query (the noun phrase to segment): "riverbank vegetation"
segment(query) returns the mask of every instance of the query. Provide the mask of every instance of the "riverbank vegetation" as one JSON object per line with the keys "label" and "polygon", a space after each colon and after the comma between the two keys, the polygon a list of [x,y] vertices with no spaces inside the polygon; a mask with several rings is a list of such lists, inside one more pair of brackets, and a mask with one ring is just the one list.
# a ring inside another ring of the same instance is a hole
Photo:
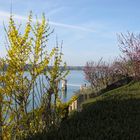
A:
{"label": "riverbank vegetation", "polygon": [[140,100],[140,82],[139,84],[140,76],[139,78],[140,72],[140,45],[139,47],[140,40],[139,35],[136,35],[128,33],[127,35],[120,34],[119,39],[119,43],[121,50],[123,54],[120,59],[116,60],[110,64],[106,62],[101,59],[97,62],[91,61],[87,63],[84,69],[85,74],[86,78],[91,85],[89,88],[79,91],[79,94],[89,94],[94,96],[82,103],[82,111],[78,113],[78,112],[69,117],[66,121],[61,123],[59,129],[53,131],[46,134],[36,135],[42,138],[55,139],[55,138],[63,140],[74,139],[115,139],[113,140],[122,139],[139,139],[140,137],[139,133],[140,129],[139,122],[140,124],[140,114],[139,110]]}
{"label": "riverbank vegetation", "polygon": [[[79,98],[76,96],[72,97],[70,101],[63,103],[60,98],[61,96],[59,85],[61,81],[67,76],[69,72],[66,63],[63,62],[62,43],[59,48],[58,40],[55,45],[49,52],[48,49],[48,38],[52,33],[44,15],[42,15],[42,20],[36,20],[35,24],[32,21],[32,13],[30,13],[25,28],[21,30],[21,25],[17,26],[12,15],[10,17],[8,27],[4,27],[6,35],[6,42],[7,56],[0,59],[0,70],[1,68],[0,77],[0,140],[16,140],[29,139],[37,140],[44,139],[59,140],[80,139],[78,140],[87,139],[110,139],[114,140],[121,139],[140,139],[140,107],[140,47],[140,35],[136,35],[132,33],[118,35],[119,45],[122,52],[121,58],[115,60],[115,61],[108,63],[101,59],[97,62],[91,61],[87,62],[84,68],[85,78],[90,83],[90,87],[83,90],[81,94],[92,94],[91,98],[82,103],[82,108],[81,112],[75,112],[69,115],[69,105]],[[83,67],[77,67],[78,70]]]}
{"label": "riverbank vegetation", "polygon": [[111,90],[122,86],[127,84],[133,80],[135,81],[139,81],[140,79],[139,74],[140,76],[140,45],[139,47],[140,40],[139,35],[131,33],[127,33],[129,34],[120,34],[118,37],[119,46],[122,54],[120,58],[118,58],[111,62],[107,62],[102,59],[104,58],[101,58],[98,62],[92,61],[87,62],[83,70],[84,70],[85,78],[90,84],[90,85],[81,90],[77,91],[76,94],[79,98],[78,99],[79,104],[83,103],[82,102],[91,98],[93,98],[105,93],[106,92]]}
{"label": "riverbank vegetation", "polygon": [[32,139],[43,139],[43,140],[47,139],[56,140],[54,139],[61,140],[72,140],[70,139],[76,140],[89,139],[87,140],[110,139],[115,140],[136,139],[136,140],[140,139],[140,110],[140,79],[139,74],[140,76],[140,45],[139,47],[140,40],[139,36],[132,34],[128,33],[128,35],[123,35],[119,36],[119,42],[121,50],[123,54],[120,59],[116,60],[111,63],[104,62],[102,58],[99,62],[87,62],[87,63],[84,69],[85,75],[91,86],[80,91],[80,89],[77,93],[78,97],[80,95],[89,94],[93,96],[89,99],[85,100],[81,105],[83,109],[79,112],[74,112],[65,120],[61,122],[60,127],[52,130],[47,133],[39,133],[32,137]]}
{"label": "riverbank vegetation", "polygon": [[90,84],[90,88],[91,86],[94,90],[99,91],[104,88],[106,88],[110,85],[118,81],[119,80],[124,79],[130,77],[137,81],[138,80],[140,80],[140,47],[139,42],[140,44],[140,39],[139,34],[127,33],[129,34],[122,34],[118,36],[120,51],[121,49],[122,54],[120,58],[118,58],[112,62],[105,62],[102,57],[98,62],[92,61],[87,62],[84,68],[85,78]]}
{"label": "riverbank vegetation", "polygon": [[[69,102],[64,104],[60,101],[60,92],[59,85],[60,81],[66,77],[69,71],[64,71],[60,70],[60,66],[66,68],[66,64],[62,60],[63,53],[62,52],[62,45],[59,46],[58,42],[56,40],[56,46],[52,48],[50,52],[48,50],[48,38],[52,32],[46,20],[44,15],[42,15],[42,20],[40,21],[36,20],[35,24],[32,21],[32,13],[30,13],[24,31],[20,29],[22,25],[16,25],[13,15],[10,16],[9,23],[8,27],[5,27],[6,37],[6,44],[7,54],[5,58],[0,58],[0,66],[1,70],[0,75],[0,140],[19,140],[24,139],[33,135],[37,133],[46,132],[54,128],[58,127],[62,119],[67,116],[67,111]],[[29,68],[25,67],[30,64]],[[51,64],[51,69],[48,68]],[[27,71],[24,70],[27,69]],[[71,99],[74,100],[74,98]]]}
{"label": "riverbank vegetation", "polygon": [[37,140],[41,139],[43,140],[47,139],[56,140],[86,140],[84,139],[91,140],[102,140],[107,139],[116,140],[120,139],[121,140],[136,139],[136,140],[140,139],[140,124],[139,126],[140,120],[140,83],[139,82],[132,82],[128,84],[117,89],[112,90],[90,100],[84,103],[83,104],[83,110],[80,112],[76,112],[66,120],[62,122],[59,128],[52,131],[48,133],[42,133],[34,136],[31,140]]}

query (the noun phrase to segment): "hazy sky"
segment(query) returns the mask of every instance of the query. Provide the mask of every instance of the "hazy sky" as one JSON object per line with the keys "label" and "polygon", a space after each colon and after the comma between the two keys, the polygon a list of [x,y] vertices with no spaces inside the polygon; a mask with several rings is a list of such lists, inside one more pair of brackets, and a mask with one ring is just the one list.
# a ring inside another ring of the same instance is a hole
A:
{"label": "hazy sky", "polygon": [[[92,60],[96,61],[102,57],[108,61],[119,55],[120,53],[118,46],[117,38],[117,34],[123,32],[121,33],[125,33],[128,31],[138,33],[140,28],[140,0],[13,0],[12,4],[13,6],[13,12],[17,21],[22,22],[24,27],[25,20],[31,10],[33,11],[33,15],[40,17],[43,12],[45,13],[47,19],[49,19],[50,25],[53,30],[54,27],[55,31],[50,40],[49,46],[55,46],[55,39],[57,35],[59,41],[63,40],[64,44],[63,45],[64,58],[68,65],[84,65],[87,61]],[[11,0],[0,0],[0,41],[1,39],[0,46],[0,55],[3,56],[5,55],[4,39],[3,22],[6,24],[8,21]]]}

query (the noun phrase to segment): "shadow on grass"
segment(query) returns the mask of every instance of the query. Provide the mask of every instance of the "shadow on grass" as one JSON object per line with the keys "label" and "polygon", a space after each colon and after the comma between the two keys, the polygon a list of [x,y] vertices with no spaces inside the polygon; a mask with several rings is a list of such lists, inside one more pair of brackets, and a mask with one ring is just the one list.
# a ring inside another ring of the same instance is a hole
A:
{"label": "shadow on grass", "polygon": [[76,113],[67,120],[63,122],[58,130],[54,130],[50,132],[47,135],[46,133],[42,134],[38,134],[31,139],[32,140],[140,140],[140,99],[131,99],[127,100],[109,100],[99,101],[85,107],[83,111],[79,113]]}

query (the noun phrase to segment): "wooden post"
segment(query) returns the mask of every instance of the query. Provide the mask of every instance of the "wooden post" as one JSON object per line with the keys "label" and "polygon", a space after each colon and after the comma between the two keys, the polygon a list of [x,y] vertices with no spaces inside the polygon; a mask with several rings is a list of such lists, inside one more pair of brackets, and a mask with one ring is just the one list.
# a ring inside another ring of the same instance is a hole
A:
{"label": "wooden post", "polygon": [[67,94],[67,80],[65,79],[63,80],[62,81],[62,85],[61,85],[63,97],[63,99],[65,99]]}

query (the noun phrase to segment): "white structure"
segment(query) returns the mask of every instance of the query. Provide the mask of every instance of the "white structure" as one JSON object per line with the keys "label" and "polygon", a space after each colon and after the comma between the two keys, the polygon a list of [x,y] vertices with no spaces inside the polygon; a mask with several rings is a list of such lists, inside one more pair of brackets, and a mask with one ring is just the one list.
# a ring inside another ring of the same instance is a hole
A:
{"label": "white structure", "polygon": [[62,90],[66,91],[67,89],[67,80],[65,79],[63,80],[62,81],[62,87],[61,85],[62,89]]}
{"label": "white structure", "polygon": [[73,103],[72,101],[72,103],[69,107],[69,112],[73,111],[78,109],[78,108],[77,104],[78,106],[77,101],[76,99]]}

